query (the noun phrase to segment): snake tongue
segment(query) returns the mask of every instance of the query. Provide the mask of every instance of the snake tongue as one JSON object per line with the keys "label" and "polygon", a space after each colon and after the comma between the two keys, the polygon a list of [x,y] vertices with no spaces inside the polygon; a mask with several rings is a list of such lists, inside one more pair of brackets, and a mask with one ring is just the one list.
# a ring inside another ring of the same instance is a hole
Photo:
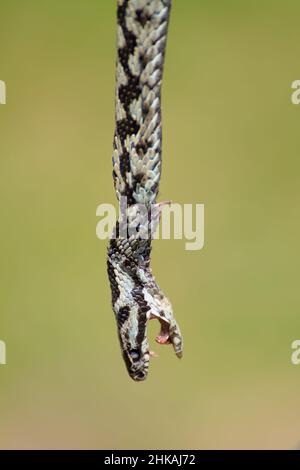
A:
{"label": "snake tongue", "polygon": [[164,344],[170,344],[171,342],[169,332],[170,326],[168,322],[163,319],[159,317],[158,317],[161,327],[159,335],[155,337],[156,342],[163,345]]}
{"label": "snake tongue", "polygon": [[170,334],[169,335],[170,326],[169,322],[160,316],[151,312],[150,315],[149,320],[156,319],[160,322],[161,327],[159,335],[157,335],[155,339],[157,343],[162,345],[169,344],[171,343]]}
{"label": "snake tongue", "polygon": [[[162,345],[168,344],[172,344],[175,352],[178,358],[182,358],[182,342],[180,332],[175,322],[176,330],[176,334],[174,334],[174,325],[173,328],[167,319],[161,317],[158,313],[149,312],[149,320],[156,319],[160,322],[161,327],[159,335],[155,337],[156,342]],[[156,353],[150,352],[150,356],[157,357]]]}
{"label": "snake tongue", "polygon": [[[159,320],[161,325],[161,329],[160,333],[155,339],[157,343],[162,344],[168,344],[170,343],[169,334],[169,324],[165,321],[161,319],[158,315],[151,312],[149,317],[149,321],[154,319]],[[154,358],[159,356],[157,353],[153,351],[149,351],[149,356]]]}

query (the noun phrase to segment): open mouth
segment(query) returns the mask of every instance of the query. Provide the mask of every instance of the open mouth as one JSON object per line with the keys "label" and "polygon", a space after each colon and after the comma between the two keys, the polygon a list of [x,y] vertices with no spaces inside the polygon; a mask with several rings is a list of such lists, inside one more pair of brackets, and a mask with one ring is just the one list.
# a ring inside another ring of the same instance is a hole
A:
{"label": "open mouth", "polygon": [[[169,344],[171,343],[170,334],[169,329],[170,331],[170,324],[166,321],[160,318],[158,318],[159,321],[161,326],[159,336],[158,334],[155,338],[156,342],[163,345],[165,344]],[[158,317],[153,317],[156,318]]]}
{"label": "open mouth", "polygon": [[[176,344],[176,337],[173,337],[170,330],[170,323],[166,320],[156,315],[151,313],[150,316],[149,320],[155,319],[159,321],[160,325],[160,330],[159,334],[155,337],[156,342],[161,345],[164,345],[173,344],[174,349],[177,356],[180,358],[182,357],[182,351],[179,351]],[[150,352],[150,356],[152,357],[156,357],[158,356],[155,352],[151,351]]]}

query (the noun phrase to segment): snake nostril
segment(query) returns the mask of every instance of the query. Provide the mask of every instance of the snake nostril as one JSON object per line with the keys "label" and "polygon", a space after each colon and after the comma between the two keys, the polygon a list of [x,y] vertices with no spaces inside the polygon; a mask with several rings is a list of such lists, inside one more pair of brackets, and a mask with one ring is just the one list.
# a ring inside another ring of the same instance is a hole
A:
{"label": "snake nostril", "polygon": [[142,371],[139,371],[136,375],[135,373],[134,380],[141,381],[145,379],[146,378],[146,374]]}

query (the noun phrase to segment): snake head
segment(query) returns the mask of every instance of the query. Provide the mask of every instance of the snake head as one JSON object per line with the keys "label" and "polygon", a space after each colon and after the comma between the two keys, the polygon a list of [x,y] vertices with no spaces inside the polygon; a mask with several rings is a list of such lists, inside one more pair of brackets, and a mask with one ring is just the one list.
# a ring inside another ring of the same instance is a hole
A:
{"label": "snake head", "polygon": [[174,318],[166,319],[165,315],[158,316],[150,312],[146,316],[146,323],[141,316],[139,319],[139,325],[137,330],[134,325],[135,321],[129,321],[125,326],[119,327],[119,337],[122,354],[129,376],[135,381],[142,381],[147,378],[149,366],[149,361],[151,356],[156,357],[156,353],[149,350],[149,344],[147,338],[147,320],[157,319],[160,323],[160,332],[155,338],[157,343],[163,345],[172,344],[175,352],[178,358],[182,358],[182,337],[178,326]]}
{"label": "snake head", "polygon": [[[181,334],[176,321],[173,316],[171,304],[166,297],[162,297],[161,293],[157,296],[153,298],[153,291],[149,290],[149,285],[142,290],[133,288],[132,294],[135,300],[134,304],[120,308],[116,314],[120,344],[123,357],[129,376],[135,381],[142,381],[146,379],[148,372],[150,356],[156,356],[156,354],[149,350],[149,344],[147,338],[147,325],[149,320],[156,319],[160,322],[160,331],[155,340],[162,345],[171,343],[178,358],[182,358],[182,351],[183,347]],[[159,304],[160,310],[157,309]],[[154,284],[152,283],[152,290]]]}

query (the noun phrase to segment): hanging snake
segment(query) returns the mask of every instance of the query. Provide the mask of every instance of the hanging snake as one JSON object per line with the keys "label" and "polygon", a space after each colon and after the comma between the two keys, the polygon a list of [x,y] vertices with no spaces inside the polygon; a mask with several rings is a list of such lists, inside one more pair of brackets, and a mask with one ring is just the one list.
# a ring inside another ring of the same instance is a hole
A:
{"label": "hanging snake", "polygon": [[[126,234],[120,230],[121,219],[117,222],[113,236],[109,242],[107,266],[112,295],[112,304],[116,320],[122,355],[130,377],[137,382],[147,378],[150,356],[155,354],[150,351],[147,336],[147,324],[150,319],[157,319],[160,323],[160,332],[156,339],[159,344],[172,344],[176,354],[180,358],[182,354],[182,336],[173,315],[171,303],[158,286],[152,273],[150,265],[151,237],[142,236],[149,232],[149,226],[154,227],[158,224],[163,203],[156,203],[161,173],[162,132],[161,117],[161,89],[166,42],[171,4],[171,0],[118,0],[117,13],[117,49],[115,115],[116,123],[113,147],[113,175],[115,191],[119,202],[126,197],[126,212],[128,227],[135,226],[137,231],[130,236],[126,227]],[[146,208],[147,218],[140,217],[140,204]]]}

